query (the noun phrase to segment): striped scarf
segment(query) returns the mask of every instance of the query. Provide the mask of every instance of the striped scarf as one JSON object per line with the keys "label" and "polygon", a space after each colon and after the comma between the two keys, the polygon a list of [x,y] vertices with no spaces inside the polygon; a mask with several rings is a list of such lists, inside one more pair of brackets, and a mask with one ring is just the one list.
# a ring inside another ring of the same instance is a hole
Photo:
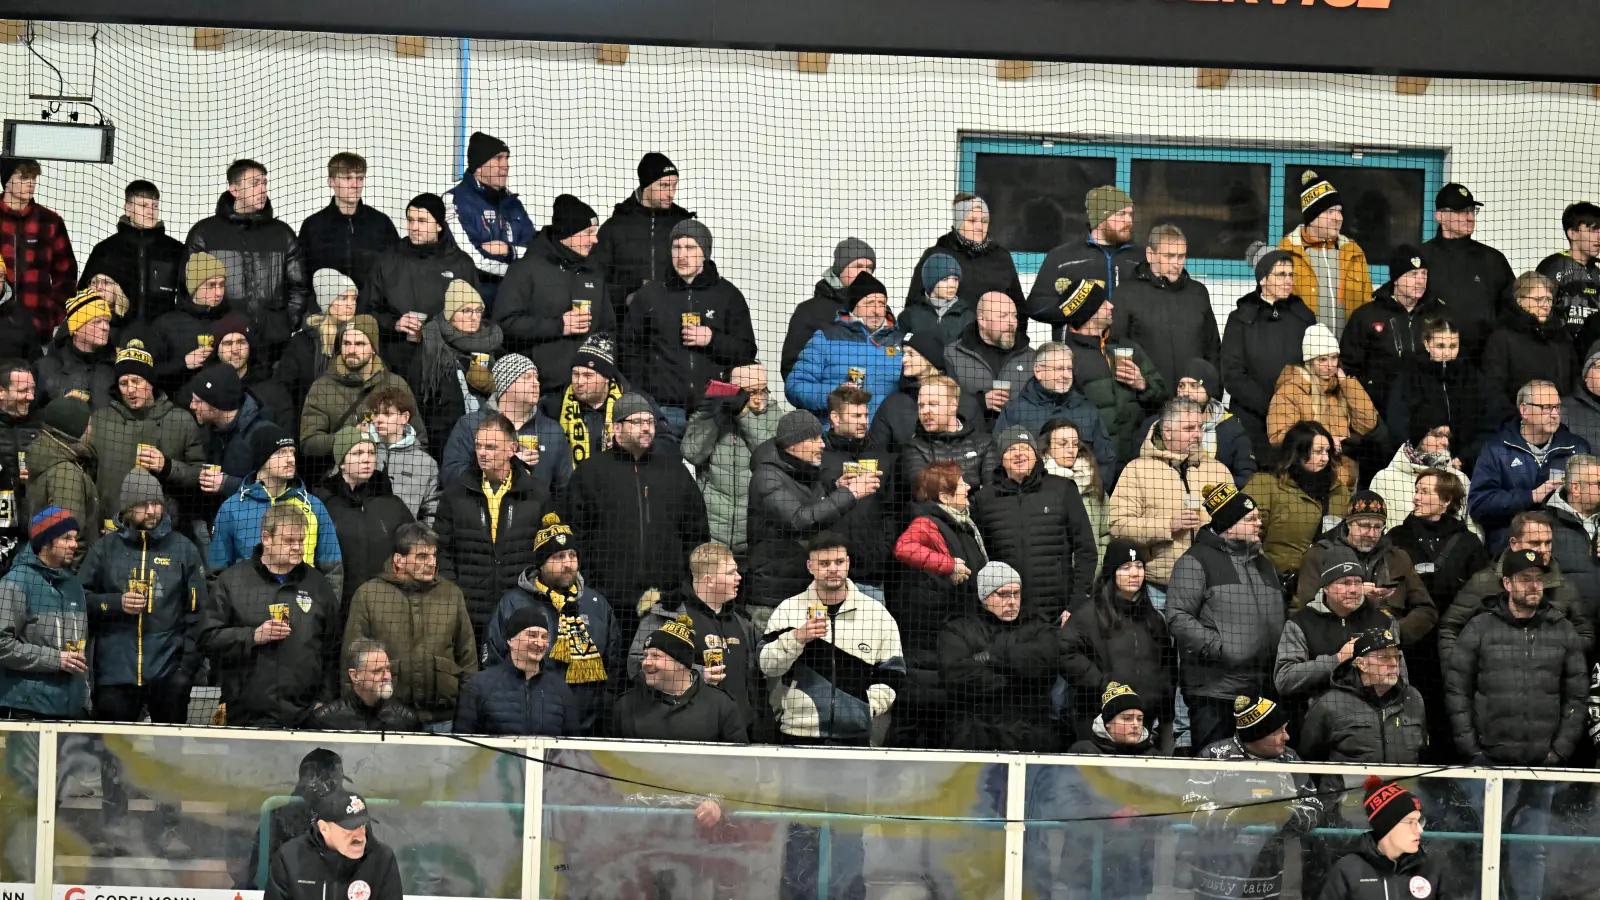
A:
{"label": "striped scarf", "polygon": [[566,595],[535,580],[535,588],[547,597],[557,612],[559,622],[557,638],[549,653],[549,659],[566,665],[566,683],[570,685],[603,682],[608,678],[600,651],[590,635],[587,623],[579,612],[578,597],[582,585],[575,583]]}

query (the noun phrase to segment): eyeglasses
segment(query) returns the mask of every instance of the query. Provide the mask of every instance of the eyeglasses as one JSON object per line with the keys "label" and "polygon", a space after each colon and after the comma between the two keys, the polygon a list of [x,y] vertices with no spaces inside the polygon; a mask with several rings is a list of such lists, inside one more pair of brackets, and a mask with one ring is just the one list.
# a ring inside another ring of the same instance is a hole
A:
{"label": "eyeglasses", "polygon": [[1541,404],[1530,402],[1522,404],[1525,408],[1538,412],[1546,413],[1557,412],[1561,409],[1560,403],[1554,404]]}
{"label": "eyeglasses", "polygon": [[749,390],[747,392],[751,398],[766,398],[770,397],[771,392],[769,388],[758,388]]}

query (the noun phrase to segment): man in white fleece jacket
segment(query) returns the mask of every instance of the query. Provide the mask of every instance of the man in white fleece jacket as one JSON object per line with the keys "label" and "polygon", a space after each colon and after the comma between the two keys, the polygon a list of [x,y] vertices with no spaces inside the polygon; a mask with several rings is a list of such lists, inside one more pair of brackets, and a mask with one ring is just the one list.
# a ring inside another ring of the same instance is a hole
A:
{"label": "man in white fleece jacket", "polygon": [[760,651],[760,667],[772,683],[771,704],[777,716],[781,743],[868,746],[873,730],[873,721],[889,711],[896,697],[895,687],[905,672],[898,625],[883,604],[858,590],[849,578],[849,552],[843,536],[833,532],[822,532],[809,541],[807,566],[814,579],[807,591],[783,601],[772,613]]}

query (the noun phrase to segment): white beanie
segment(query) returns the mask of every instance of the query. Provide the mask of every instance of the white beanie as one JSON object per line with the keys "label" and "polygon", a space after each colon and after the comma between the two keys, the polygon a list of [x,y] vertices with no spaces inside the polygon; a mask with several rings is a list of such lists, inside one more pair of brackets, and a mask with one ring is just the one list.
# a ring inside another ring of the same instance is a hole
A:
{"label": "white beanie", "polygon": [[1332,332],[1327,326],[1320,322],[1309,327],[1304,333],[1302,339],[1302,351],[1303,361],[1307,363],[1320,356],[1333,355],[1338,355],[1340,351],[1339,345]]}

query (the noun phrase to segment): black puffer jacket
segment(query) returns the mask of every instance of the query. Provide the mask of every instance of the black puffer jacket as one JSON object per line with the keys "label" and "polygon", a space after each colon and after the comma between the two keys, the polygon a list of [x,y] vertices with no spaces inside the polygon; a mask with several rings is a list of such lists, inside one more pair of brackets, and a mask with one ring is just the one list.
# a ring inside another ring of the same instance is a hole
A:
{"label": "black puffer jacket", "polygon": [[982,485],[986,473],[991,471],[999,460],[992,436],[984,429],[982,416],[974,417],[960,415],[960,426],[957,431],[948,433],[931,433],[918,424],[914,435],[902,448],[898,462],[903,498],[910,498],[917,479],[925,468],[933,462],[947,460],[955,462],[961,467],[964,479],[972,488]]}
{"label": "black puffer jacket", "polygon": [[36,406],[41,408],[50,401],[64,396],[74,390],[86,392],[92,408],[98,409],[106,405],[116,394],[117,378],[114,371],[114,349],[109,345],[89,353],[82,352],[75,345],[64,325],[59,331],[47,354],[36,364],[37,380],[37,393]]}
{"label": "black puffer jacket", "polygon": [[[132,325],[123,336],[124,343],[131,337],[143,339],[154,355],[157,386],[170,395],[180,390],[188,380],[216,359],[214,351],[214,332],[218,323],[228,312],[223,305],[208,307],[197,304],[186,294],[182,294],[150,325]],[[211,350],[197,368],[189,369],[186,360],[187,354],[201,348]]]}
{"label": "black puffer jacket", "polygon": [[940,236],[932,247],[925,250],[911,274],[906,305],[924,292],[921,273],[923,265],[929,257],[937,253],[949,254],[961,265],[962,274],[957,295],[975,307],[981,295],[991,292],[1003,293],[1012,298],[1017,307],[1019,343],[1025,336],[1028,322],[1027,303],[1010,250],[990,240],[980,251],[966,247],[955,232],[951,231]]}
{"label": "black puffer jacket", "polygon": [[697,675],[688,690],[680,696],[670,696],[639,682],[622,694],[615,707],[611,736],[622,739],[749,744],[749,723],[736,701],[719,687],[706,684]]}
{"label": "black puffer jacket", "polygon": [[129,302],[127,320],[147,322],[153,321],[172,308],[178,297],[184,294],[184,265],[185,252],[183,244],[166,234],[164,224],[160,223],[149,229],[135,228],[127,217],[122,217],[114,234],[95,245],[81,271],[79,289],[87,288],[96,275],[107,275],[121,287]]}
{"label": "black puffer jacket", "polygon": [[937,638],[939,680],[948,699],[946,748],[973,751],[1055,752],[1059,746],[1056,731],[1050,719],[1050,688],[1060,674],[1062,654],[1058,630],[1053,623],[1026,613],[1007,623],[985,609],[976,609],[947,622]]}
{"label": "black puffer jacket", "polygon": [[[884,398],[873,418],[868,440],[884,455],[898,457],[901,451],[913,438],[919,430],[917,403],[919,380],[902,377],[895,392]],[[958,414],[963,421],[980,422],[984,420],[983,408],[973,396],[963,393],[958,403]]]}
{"label": "black puffer jacket", "polygon": [[972,515],[984,537],[989,558],[1010,563],[1021,574],[1024,610],[1052,622],[1058,620],[1062,611],[1088,601],[1098,563],[1095,535],[1077,487],[1071,480],[1045,473],[1043,464],[1036,459],[1034,468],[1020,483],[1007,476],[1003,468],[996,470],[991,482],[972,497]]}
{"label": "black puffer jacket", "polygon": [[1311,761],[1356,762],[1374,765],[1416,765],[1427,740],[1427,719],[1422,695],[1403,679],[1381,696],[1362,683],[1359,671],[1352,661],[1340,664],[1333,674],[1332,684],[1312,701],[1296,743],[1303,757]]}
{"label": "black puffer jacket", "polygon": [[512,485],[499,504],[498,529],[490,529],[488,501],[484,493],[482,472],[475,463],[442,491],[434,526],[439,536],[439,577],[456,583],[463,591],[475,634],[482,643],[486,625],[501,597],[515,586],[522,571],[534,563],[533,540],[550,505],[550,495],[521,461],[512,460]]}
{"label": "black puffer jacket", "polygon": [[[317,704],[335,700],[341,636],[338,631],[340,600],[324,574],[303,562],[280,580],[262,564],[259,545],[252,557],[223,570],[201,611],[198,646],[212,661],[214,671],[220,673],[222,699],[230,726],[293,728],[306,726]],[[285,604],[291,635],[280,641],[256,646],[253,635],[256,628],[271,618],[270,605]]]}
{"label": "black puffer jacket", "polygon": [[334,524],[344,566],[344,600],[346,605],[361,585],[383,573],[395,552],[394,535],[399,526],[416,520],[406,504],[393,493],[388,477],[383,471],[375,471],[367,482],[352,488],[343,477],[334,475],[314,493],[322,500]]}
{"label": "black puffer jacket", "polygon": [[1584,651],[1577,632],[1558,609],[1542,603],[1532,618],[1518,620],[1510,613],[1506,594],[1484,599],[1485,612],[1474,617],[1461,631],[1446,669],[1446,700],[1459,750],[1476,764],[1513,765],[1545,765],[1552,750],[1560,763],[1571,758],[1584,731],[1587,682]]}
{"label": "black puffer jacket", "polygon": [[1376,409],[1382,411],[1388,408],[1392,389],[1409,362],[1428,359],[1421,337],[1424,322],[1452,313],[1443,300],[1427,291],[1409,312],[1394,297],[1393,282],[1380,286],[1374,293],[1372,301],[1351,313],[1340,339],[1340,360],[1347,374],[1357,379],[1366,390]]}
{"label": "black puffer jacket", "polygon": [[354,213],[347,216],[340,210],[336,201],[330,201],[329,205],[305,219],[299,233],[299,240],[304,250],[306,272],[313,274],[322,268],[332,268],[350,277],[360,290],[365,285],[378,257],[385,251],[399,242],[396,226],[389,216],[360,201]]}
{"label": "black puffer jacket", "polygon": [[1443,866],[1433,864],[1425,850],[1403,855],[1397,860],[1391,860],[1378,851],[1372,835],[1361,836],[1359,849],[1339,859],[1324,882],[1318,900],[1401,900],[1408,897],[1445,898],[1460,896],[1447,879],[1447,871]]}
{"label": "black puffer jacket", "polygon": [[1161,613],[1151,603],[1144,589],[1131,602],[1116,599],[1114,583],[1108,580],[1101,585],[1094,603],[1078,608],[1061,633],[1064,647],[1063,667],[1069,684],[1072,688],[1070,713],[1081,737],[1087,725],[1102,712],[1101,696],[1107,685],[1114,681],[1132,687],[1146,705],[1147,722],[1158,721],[1163,744],[1169,743],[1177,689],[1177,653]]}
{"label": "black puffer jacket", "polygon": [[543,667],[530,679],[508,660],[482,671],[467,682],[458,705],[453,730],[459,734],[582,736],[581,706],[560,674]]}
{"label": "black puffer jacket", "polygon": [[[728,369],[756,361],[757,348],[745,297],[733,283],[721,277],[714,263],[708,259],[693,283],[687,283],[675,272],[638,290],[620,331],[625,372],[635,385],[664,406],[685,407],[702,394],[708,379],[727,377]],[[697,315],[700,324],[712,330],[709,345],[689,348],[682,343],[681,330],[684,315]]]}
{"label": "black puffer jacket", "polygon": [[806,344],[816,332],[834,323],[840,313],[848,310],[850,306],[843,287],[831,271],[816,283],[812,297],[800,303],[792,313],[787,329],[780,358],[780,372],[782,378],[787,379]]}
{"label": "black puffer jacket", "polygon": [[1302,363],[1301,343],[1304,332],[1317,321],[1315,314],[1297,295],[1275,304],[1268,304],[1256,291],[1242,297],[1228,317],[1223,337],[1221,373],[1224,387],[1231,399],[1230,409],[1244,424],[1261,467],[1269,464],[1265,418],[1283,366]]}
{"label": "black puffer jacket", "polygon": [[[285,843],[271,861],[269,881],[264,890],[264,900],[326,900],[362,894],[363,900],[403,900],[404,890],[396,857],[390,848],[369,836],[365,853],[360,860],[349,859],[326,845],[314,826],[308,832]],[[367,886],[366,892],[350,890],[357,881]]]}
{"label": "black puffer jacket", "polygon": [[757,447],[752,457],[748,510],[749,557],[745,595],[754,605],[772,607],[804,591],[812,578],[806,567],[806,542],[816,535],[837,526],[858,501],[847,489],[825,482],[820,469],[778,449],[772,440]]}
{"label": "black puffer jacket", "polygon": [[1551,381],[1564,398],[1572,392],[1578,363],[1571,335],[1554,314],[1541,325],[1533,315],[1518,307],[1513,307],[1502,314],[1500,325],[1487,339],[1481,361],[1485,394],[1492,426],[1507,421],[1517,410],[1515,394],[1528,381],[1539,379]]}
{"label": "black puffer jacket", "polygon": [[322,730],[391,732],[411,733],[422,731],[422,724],[415,710],[396,699],[381,701],[378,706],[370,706],[347,690],[339,700],[318,708],[312,715],[310,727]]}
{"label": "black puffer jacket", "polygon": [[1116,288],[1112,333],[1119,341],[1135,343],[1144,349],[1161,373],[1169,388],[1175,389],[1182,368],[1189,360],[1200,358],[1221,370],[1221,337],[1207,288],[1184,271],[1174,280],[1154,275],[1147,262],[1138,262],[1131,277]]}
{"label": "black puffer jacket", "polygon": [[235,213],[232,193],[224,192],[218,201],[215,214],[194,224],[185,243],[189,254],[202,251],[215,255],[228,271],[224,306],[251,319],[253,334],[273,359],[303,316],[314,304],[310,284],[310,271],[306,268],[303,250],[292,228],[274,217],[270,200],[252,214]]}
{"label": "black puffer jacket", "polygon": [[[35,413],[19,419],[0,411],[0,476],[8,484],[16,483],[20,489],[16,499],[20,502],[25,498],[26,485],[22,484],[19,477],[22,460],[19,454],[25,454],[43,426]],[[25,503],[19,509],[27,509]]]}
{"label": "black puffer jacket", "polygon": [[[527,356],[538,367],[542,392],[562,390],[569,384],[573,356],[589,334],[616,334],[617,321],[605,290],[601,263],[592,257],[582,257],[556,240],[547,226],[534,237],[526,254],[509,266],[497,291],[492,317],[504,330],[506,350]],[[590,303],[591,321],[589,332],[565,336],[562,318],[579,300]]]}
{"label": "black puffer jacket", "polygon": [[845,514],[832,528],[845,536],[849,544],[852,580],[859,584],[884,586],[895,536],[891,530],[891,523],[896,520],[892,504],[898,460],[875,445],[871,438],[850,439],[833,430],[824,433],[824,454],[821,468],[823,485],[837,484],[846,462],[876,461],[880,475],[879,490],[854,502]]}
{"label": "black puffer jacket", "polygon": [[379,325],[383,356],[389,367],[403,371],[420,346],[394,331],[395,323],[407,312],[421,313],[431,318],[442,315],[446,290],[452,280],[461,280],[478,289],[479,279],[474,260],[454,242],[449,229],[444,229],[433,243],[417,246],[408,238],[394,244],[377,257],[366,283],[362,285],[358,299],[358,312],[372,315]]}
{"label": "black puffer jacket", "polygon": [[1430,597],[1435,599],[1436,606],[1447,606],[1447,598],[1454,598],[1472,576],[1491,562],[1481,539],[1472,533],[1464,522],[1452,516],[1445,516],[1435,523],[1412,515],[1386,536],[1392,547],[1405,551]]}
{"label": "black puffer jacket", "polygon": [[674,204],[664,211],[645,207],[634,194],[614,206],[612,215],[599,229],[595,258],[604,264],[605,283],[615,318],[621,320],[627,311],[627,297],[641,288],[645,283],[663,280],[671,269],[671,231],[680,222],[694,218],[696,214]]}

